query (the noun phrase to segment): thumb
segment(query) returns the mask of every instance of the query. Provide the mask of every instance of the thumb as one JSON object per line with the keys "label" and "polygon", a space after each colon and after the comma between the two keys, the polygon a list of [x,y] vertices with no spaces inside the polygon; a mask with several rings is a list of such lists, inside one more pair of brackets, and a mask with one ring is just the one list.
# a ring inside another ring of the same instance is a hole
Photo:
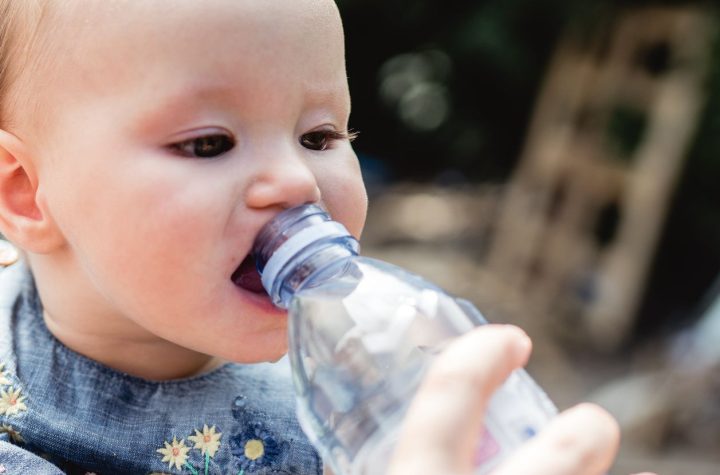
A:
{"label": "thumb", "polygon": [[427,473],[471,473],[474,448],[482,428],[483,417],[489,398],[511,372],[526,363],[531,349],[531,342],[525,333],[517,327],[505,325],[487,325],[475,329],[454,341],[436,360],[426,376],[407,413],[388,473],[393,475]]}

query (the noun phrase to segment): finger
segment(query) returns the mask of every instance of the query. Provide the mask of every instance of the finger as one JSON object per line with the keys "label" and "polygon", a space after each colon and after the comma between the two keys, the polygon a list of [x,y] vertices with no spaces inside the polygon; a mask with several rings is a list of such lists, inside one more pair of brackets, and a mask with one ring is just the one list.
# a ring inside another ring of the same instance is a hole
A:
{"label": "finger", "polygon": [[525,364],[531,349],[531,342],[525,333],[517,327],[505,325],[487,325],[476,329],[453,342],[435,361],[425,378],[409,409],[401,430],[400,440],[394,453],[391,473],[449,473],[453,470],[469,470],[474,446],[482,427],[482,421],[487,402],[495,389],[507,378],[511,371]]}
{"label": "finger", "polygon": [[606,411],[595,405],[586,403],[577,406],[562,413],[555,419],[536,437],[512,454],[492,475],[598,475],[606,473],[612,464],[618,449],[619,439],[619,429],[617,423]]}

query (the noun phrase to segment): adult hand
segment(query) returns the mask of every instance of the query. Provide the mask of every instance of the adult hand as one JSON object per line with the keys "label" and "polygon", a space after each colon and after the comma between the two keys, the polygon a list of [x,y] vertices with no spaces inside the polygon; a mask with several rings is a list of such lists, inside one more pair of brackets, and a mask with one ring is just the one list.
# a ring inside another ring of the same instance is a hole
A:
{"label": "adult hand", "polygon": [[[408,412],[387,475],[416,475],[420,473],[466,475],[472,474],[474,449],[482,427],[484,412],[490,397],[513,370],[525,365],[531,351],[531,342],[525,333],[517,327],[502,325],[487,325],[474,330],[455,341],[440,355],[428,373]],[[592,404],[582,404],[560,414],[539,434],[517,450],[493,471],[491,475],[598,475],[606,473],[615,458],[619,442],[619,430],[616,422],[606,411]]]}

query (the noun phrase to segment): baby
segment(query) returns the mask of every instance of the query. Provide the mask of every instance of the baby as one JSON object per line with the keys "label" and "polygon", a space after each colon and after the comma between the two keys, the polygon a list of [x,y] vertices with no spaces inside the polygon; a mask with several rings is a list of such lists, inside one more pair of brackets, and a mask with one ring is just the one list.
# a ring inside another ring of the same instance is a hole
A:
{"label": "baby", "polygon": [[295,421],[293,395],[285,360],[273,364],[286,353],[286,314],[274,307],[259,286],[250,251],[257,231],[281,209],[317,201],[358,238],[365,222],[366,196],[348,128],[350,101],[344,62],[343,33],[338,12],[332,0],[52,0],[1,0],[0,19],[0,232],[23,252],[23,259],[0,272],[0,471],[8,473],[208,473],[240,475],[267,473],[320,474],[323,464]]}

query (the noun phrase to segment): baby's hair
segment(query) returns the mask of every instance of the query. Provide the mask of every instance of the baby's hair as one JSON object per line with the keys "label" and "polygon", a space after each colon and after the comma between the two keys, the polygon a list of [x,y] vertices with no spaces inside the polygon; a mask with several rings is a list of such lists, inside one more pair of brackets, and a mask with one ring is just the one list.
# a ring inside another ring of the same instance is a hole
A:
{"label": "baby's hair", "polygon": [[32,51],[35,45],[40,23],[47,9],[48,2],[44,0],[0,0],[0,128],[8,127],[10,104],[14,99],[10,92],[24,69],[32,66],[37,59],[32,57]]}

